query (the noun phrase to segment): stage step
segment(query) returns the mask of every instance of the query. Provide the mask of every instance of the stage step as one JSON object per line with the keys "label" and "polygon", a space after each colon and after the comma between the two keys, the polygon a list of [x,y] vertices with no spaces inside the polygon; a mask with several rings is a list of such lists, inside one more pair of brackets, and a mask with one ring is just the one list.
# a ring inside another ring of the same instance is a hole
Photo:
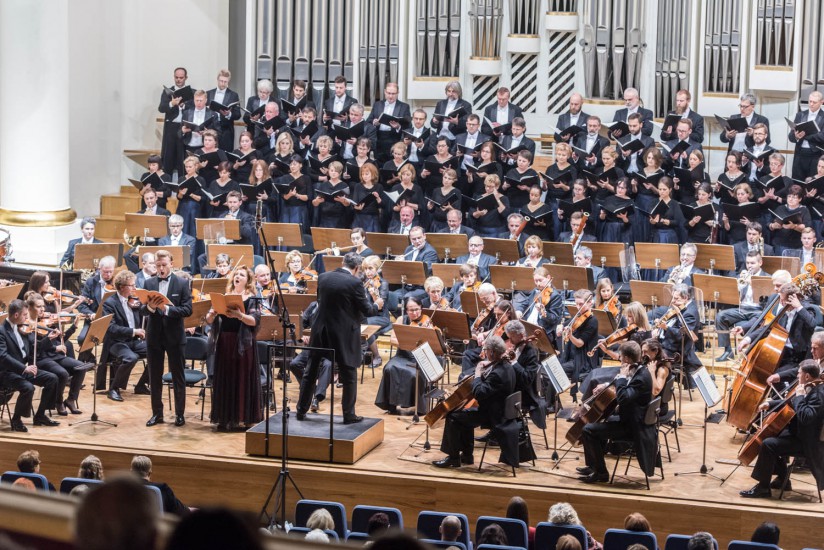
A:
{"label": "stage step", "polygon": [[100,209],[101,215],[118,216],[122,216],[127,212],[135,212],[139,211],[141,201],[139,195],[128,195],[116,193],[105,194],[100,197]]}
{"label": "stage step", "polygon": [[95,216],[97,222],[95,230],[95,236],[100,239],[122,239],[122,236],[125,229],[125,219],[123,215],[104,215]]}
{"label": "stage step", "polygon": [[127,149],[122,152],[125,156],[141,166],[145,168],[147,165],[147,160],[150,155],[159,155],[160,151],[156,149]]}

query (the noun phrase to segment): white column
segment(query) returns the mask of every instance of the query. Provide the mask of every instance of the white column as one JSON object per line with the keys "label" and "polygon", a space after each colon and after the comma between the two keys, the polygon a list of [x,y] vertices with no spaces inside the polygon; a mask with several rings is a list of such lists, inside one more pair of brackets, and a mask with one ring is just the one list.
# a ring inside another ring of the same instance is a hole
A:
{"label": "white column", "polygon": [[3,0],[0,4],[0,81],[5,83],[0,90],[0,213],[0,224],[10,230],[18,261],[54,263],[55,248],[65,247],[64,237],[57,239],[55,227],[73,223],[76,216],[69,203],[69,59],[68,0]]}

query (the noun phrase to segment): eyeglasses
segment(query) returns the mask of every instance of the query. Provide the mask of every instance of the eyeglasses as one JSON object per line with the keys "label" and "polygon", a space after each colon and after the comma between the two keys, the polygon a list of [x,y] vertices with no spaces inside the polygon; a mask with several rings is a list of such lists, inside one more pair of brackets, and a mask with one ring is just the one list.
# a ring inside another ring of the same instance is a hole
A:
{"label": "eyeglasses", "polygon": [[739,104],[738,107],[739,109],[743,109],[753,107],[753,105],[751,104]]}

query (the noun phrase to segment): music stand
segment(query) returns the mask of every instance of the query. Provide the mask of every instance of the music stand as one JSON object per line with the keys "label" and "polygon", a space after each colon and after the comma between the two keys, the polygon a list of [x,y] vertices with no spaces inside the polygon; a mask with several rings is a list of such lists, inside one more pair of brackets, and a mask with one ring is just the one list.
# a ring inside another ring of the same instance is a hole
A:
{"label": "music stand", "polygon": [[423,310],[424,314],[428,315],[433,325],[441,329],[444,339],[465,340],[471,339],[471,329],[468,315],[464,312],[444,310],[435,310],[428,308]]}
{"label": "music stand", "polygon": [[336,247],[348,246],[351,242],[351,229],[311,227],[311,232],[313,240],[313,244],[315,251],[319,251]]}
{"label": "music stand", "polygon": [[99,318],[103,316],[103,306],[107,299],[116,293],[113,291],[105,291],[103,296],[99,303],[98,308],[95,314],[95,318]]}
{"label": "music stand", "polygon": [[300,223],[272,223],[266,222],[261,225],[259,234],[263,235],[260,241],[270,243],[270,246],[283,247],[293,247],[298,248],[304,246]]}
{"label": "music stand", "polygon": [[638,265],[642,268],[655,270],[655,280],[660,278],[659,270],[665,270],[670,266],[680,265],[680,250],[678,244],[656,243],[635,243],[635,254]]}
{"label": "music stand", "polygon": [[709,274],[719,271],[723,272],[730,271],[735,271],[735,266],[734,249],[732,245],[711,244],[703,243],[695,243],[697,250],[695,265],[703,269],[707,270]]}
{"label": "music stand", "polygon": [[206,324],[206,315],[211,308],[211,300],[192,301],[192,314],[184,319],[184,329],[198,328]]}
{"label": "music stand", "polygon": [[181,265],[186,266],[191,265],[191,253],[190,246],[187,245],[183,246],[179,245],[175,246],[170,245],[168,246],[142,245],[137,248],[138,264],[141,269],[143,268],[143,262],[142,257],[144,253],[150,252],[155,254],[160,250],[166,250],[176,259],[183,258]]}
{"label": "music stand", "polygon": [[758,304],[761,298],[765,299],[774,293],[774,286],[772,282],[772,278],[768,276],[754,276],[751,280],[752,291],[753,295],[753,301]]}
{"label": "music stand", "polygon": [[564,243],[548,241],[543,241],[543,256],[548,259],[549,263],[553,264],[574,265],[574,260],[573,249],[571,243]]}
{"label": "music stand", "polygon": [[[555,413],[553,423],[554,438],[553,447],[553,452],[550,459],[555,463],[548,473],[565,477],[572,477],[553,471],[558,469],[560,463],[573,448],[571,444],[562,457],[558,454],[558,421],[560,413],[563,409],[561,402],[560,395],[571,388],[572,383],[561,365],[557,355],[552,352],[540,365],[540,371],[546,376],[553,388],[555,393]],[[576,455],[575,460],[580,460]]]}
{"label": "music stand", "polygon": [[592,289],[594,285],[593,271],[589,268],[569,265],[549,264],[544,264],[542,267],[546,268],[552,280],[553,288],[565,290]]}
{"label": "music stand", "polygon": [[490,238],[484,238],[484,253],[494,256],[498,263],[505,262],[513,263],[518,261],[520,257],[520,252],[518,242],[510,239]]}
{"label": "music stand", "polygon": [[8,308],[8,304],[12,301],[18,298],[24,286],[24,283],[19,283],[0,288],[0,311],[6,312]]}
{"label": "music stand", "polygon": [[655,307],[669,305],[671,298],[671,290],[672,285],[668,283],[633,280],[630,283],[632,299],[639,302],[644,306]]}
{"label": "music stand", "polygon": [[387,260],[383,263],[382,274],[383,278],[388,282],[393,284],[410,285],[423,285],[426,278],[425,265],[423,262],[415,261]]}
{"label": "music stand", "polygon": [[144,241],[148,237],[158,239],[167,235],[168,231],[167,227],[168,219],[165,215],[155,215],[131,213],[125,213],[125,224],[127,233],[132,237],[141,237]]}
{"label": "music stand", "polygon": [[123,250],[123,243],[104,243],[82,244],[75,245],[75,251],[73,267],[74,270],[84,269],[97,271],[99,260],[106,256],[114,256],[117,266],[122,262]]}
{"label": "music stand", "polygon": [[[290,252],[276,251],[269,251],[268,253],[276,272],[289,272],[285,259],[286,255]],[[312,255],[301,252],[300,256],[304,267],[309,265],[312,260]]]}
{"label": "music stand", "polygon": [[483,309],[483,305],[477,292],[473,291],[465,291],[460,293],[461,308],[463,312],[467,314],[469,318],[474,319],[478,317],[481,309]]}
{"label": "music stand", "polygon": [[436,250],[438,257],[443,259],[443,262],[449,262],[469,253],[467,235],[462,234],[427,233],[427,242]]}
{"label": "music stand", "polygon": [[200,290],[201,294],[221,293],[225,293],[229,278],[211,278],[209,279],[194,279],[192,282],[192,287]]}
{"label": "music stand", "polygon": [[534,269],[529,267],[496,265],[489,266],[492,284],[499,290],[506,290],[514,293],[516,290],[523,291],[528,293],[535,285],[533,278]]}
{"label": "music stand", "polygon": [[800,273],[801,267],[800,258],[792,256],[762,256],[762,269],[770,274],[781,269],[788,271],[791,275],[795,276]]}
{"label": "music stand", "polygon": [[[710,417],[708,412],[709,408],[714,406],[722,400],[721,396],[716,385],[704,366],[693,372],[692,376],[701,395],[705,403],[705,412],[702,426],[703,430],[703,440],[702,463],[698,471],[676,472],[675,476],[683,475],[682,476],[699,474],[699,475],[711,477],[723,483],[726,479],[710,473],[714,469],[711,467],[707,468],[707,425],[710,421]],[[721,420],[721,416],[713,415],[713,423],[717,424]]]}
{"label": "music stand", "polygon": [[93,370],[95,374],[94,378],[95,382],[91,384],[93,399],[93,411],[89,419],[69,424],[70,426],[88,423],[100,423],[115,427],[117,423],[101,420],[97,414],[96,409],[96,397],[97,393],[95,390],[96,380],[96,374],[101,365],[98,361],[97,347],[103,341],[114,314],[110,314],[105,316],[98,316],[92,321],[90,325],[83,343],[77,353],[88,351],[94,348],[95,361]]}
{"label": "music stand", "polygon": [[325,271],[332,271],[341,268],[343,264],[343,256],[339,256],[328,254],[323,256],[323,260]]}
{"label": "music stand", "polygon": [[624,243],[600,242],[585,242],[581,245],[592,249],[592,265],[597,265],[603,268],[611,267],[616,268],[622,267],[621,257],[625,249]]}
{"label": "music stand", "polygon": [[252,266],[254,262],[254,250],[252,244],[222,244],[212,243],[206,245],[207,253],[207,269],[212,269],[215,265],[215,259],[218,254],[227,254],[232,261],[232,266],[237,267],[239,261],[248,266]]}
{"label": "music stand", "polygon": [[432,275],[440,278],[444,283],[448,287],[454,286],[457,282],[461,280],[459,272],[460,268],[460,264],[434,263],[431,265],[432,271]]}
{"label": "music stand", "polygon": [[538,338],[535,342],[536,347],[542,352],[552,355],[555,355],[557,352],[553,343],[549,339],[544,329],[536,324],[533,324],[521,319],[521,321],[525,328],[527,335],[532,335],[537,333]]}
{"label": "music stand", "polygon": [[311,303],[317,300],[317,294],[309,294],[289,293],[283,292],[283,300],[288,310],[297,311],[301,314],[307,309]]}
{"label": "music stand", "polygon": [[[411,352],[420,346],[428,344],[435,355],[443,356],[447,353],[441,344],[439,334],[435,328],[430,328],[404,325],[399,323],[395,323],[393,328],[398,345],[398,349]],[[417,411],[418,407],[418,377],[416,372],[415,395],[415,411],[407,429],[413,425],[419,423],[420,419]],[[416,371],[421,368],[416,360]]]}
{"label": "music stand", "polygon": [[370,247],[377,255],[384,255],[388,258],[394,256],[403,255],[406,248],[410,242],[407,235],[380,233],[375,233],[367,232],[366,237]]}
{"label": "music stand", "polygon": [[[737,279],[730,277],[714,275],[698,274],[693,274],[693,281],[694,287],[700,290],[706,300],[707,299],[716,313],[717,318],[719,304],[740,307],[740,294],[737,283]],[[715,364],[715,354],[711,353],[711,365],[714,370]]]}
{"label": "music stand", "polygon": [[[281,319],[278,315],[261,315],[260,320],[260,324],[256,336],[256,341],[275,341],[282,340],[290,335],[284,335]],[[295,325],[296,329],[296,337],[299,338],[302,336],[300,318],[300,314],[290,314],[291,323]]]}
{"label": "music stand", "polygon": [[229,218],[196,218],[196,239],[219,241],[222,239],[233,240],[238,240],[241,238],[240,227],[240,220]]}
{"label": "music stand", "polygon": [[611,312],[598,309],[591,309],[598,323],[598,334],[605,337],[610,335],[617,329],[617,321]]}

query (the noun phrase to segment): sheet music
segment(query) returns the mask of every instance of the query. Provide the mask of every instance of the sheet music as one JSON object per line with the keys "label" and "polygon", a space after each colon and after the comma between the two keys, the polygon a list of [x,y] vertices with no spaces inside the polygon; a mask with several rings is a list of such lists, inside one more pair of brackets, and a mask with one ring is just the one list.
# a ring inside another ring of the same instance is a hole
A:
{"label": "sheet music", "polygon": [[707,406],[708,407],[712,407],[721,401],[722,397],[715,383],[705,367],[701,367],[691,374],[696,383],[698,389]]}
{"label": "sheet music", "polygon": [[430,383],[437,381],[444,375],[444,370],[442,365],[434,353],[429,343],[425,343],[411,351],[412,354],[420,368],[426,380]]}
{"label": "sheet music", "polygon": [[571,387],[571,382],[562,367],[557,355],[551,354],[540,364],[546,373],[554,388],[556,393],[562,393]]}

